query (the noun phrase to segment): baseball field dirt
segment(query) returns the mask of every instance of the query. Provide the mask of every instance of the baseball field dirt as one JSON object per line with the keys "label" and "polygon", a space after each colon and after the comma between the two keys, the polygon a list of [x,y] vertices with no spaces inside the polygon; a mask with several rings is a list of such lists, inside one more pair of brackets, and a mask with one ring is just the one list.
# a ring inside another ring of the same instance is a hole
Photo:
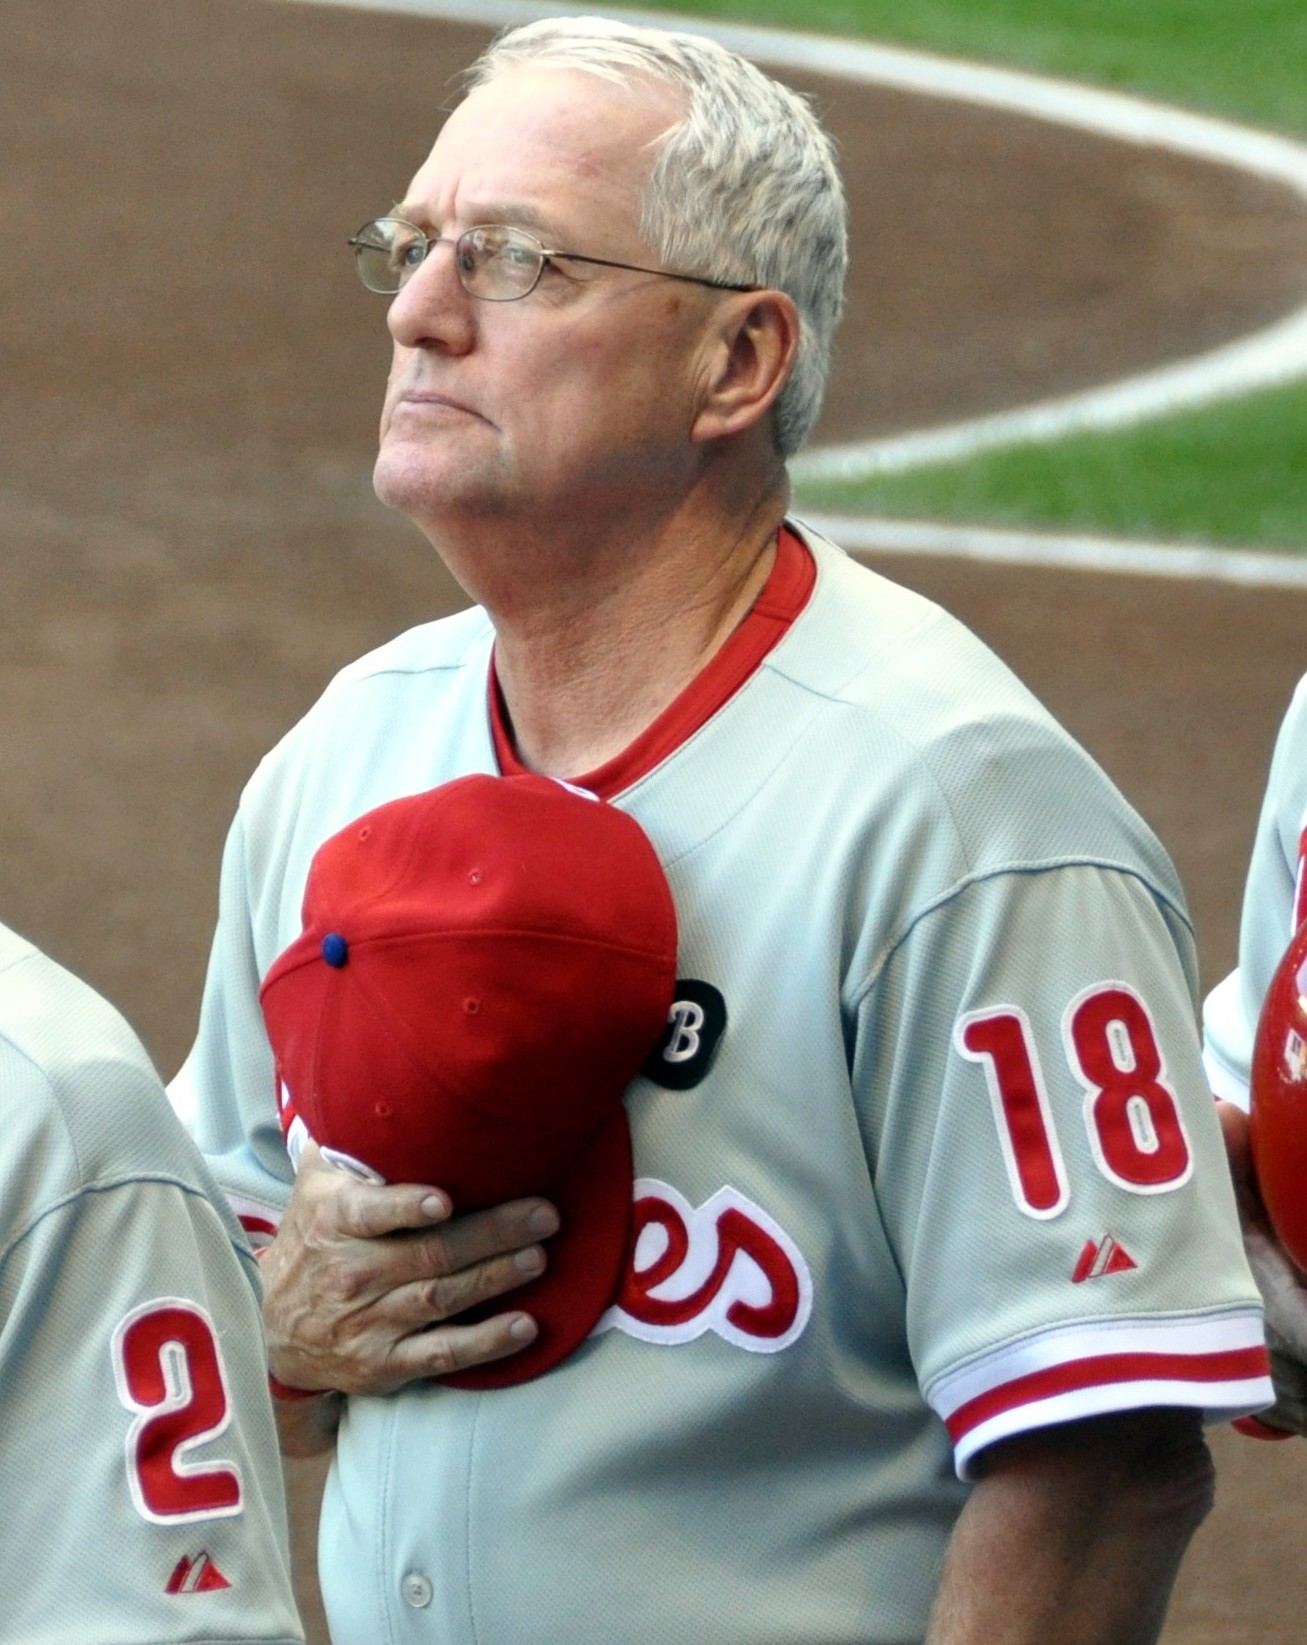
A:
{"label": "baseball field dirt", "polygon": [[[382,306],[357,288],[344,238],[398,195],[424,154],[485,29],[241,0],[0,0],[0,194],[11,239],[0,269],[0,596],[7,790],[0,818],[2,915],[122,1006],[168,1076],[190,1041],[213,914],[220,845],[244,777],[340,665],[391,633],[464,602],[415,531],[373,501],[368,478],[387,349]],[[1223,168],[942,100],[797,79],[815,94],[842,147],[853,203],[856,272],[822,439],[921,427],[1087,385],[1235,337],[1307,300],[1307,210],[1291,193]],[[1197,918],[1206,985],[1233,963],[1240,888],[1275,726],[1306,660],[1307,593],[882,555],[876,567],[940,600],[980,631],[1103,762],[1177,858]],[[1257,1444],[1217,1432],[1218,1504],[1185,1562],[1165,1645],[1297,1645],[1307,1604],[1307,1448]],[[326,1640],[311,1572],[318,1471],[292,1470],[298,1574],[316,1645]]]}

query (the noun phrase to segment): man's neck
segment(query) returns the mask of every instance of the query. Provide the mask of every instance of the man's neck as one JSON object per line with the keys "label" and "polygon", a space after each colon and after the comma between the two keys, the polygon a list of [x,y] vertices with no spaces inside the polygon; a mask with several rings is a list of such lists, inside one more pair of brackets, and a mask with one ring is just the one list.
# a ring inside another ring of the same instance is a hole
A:
{"label": "man's neck", "polygon": [[783,516],[784,498],[775,495],[742,520],[714,522],[708,531],[680,521],[672,538],[632,544],[608,566],[595,563],[578,544],[576,559],[586,559],[573,578],[559,573],[537,584],[536,598],[509,601],[507,610],[494,611],[497,671],[519,758],[533,769],[565,777],[590,771],[615,756],[655,719],[708,662],[743,619],[765,585],[774,561],[776,534]]}

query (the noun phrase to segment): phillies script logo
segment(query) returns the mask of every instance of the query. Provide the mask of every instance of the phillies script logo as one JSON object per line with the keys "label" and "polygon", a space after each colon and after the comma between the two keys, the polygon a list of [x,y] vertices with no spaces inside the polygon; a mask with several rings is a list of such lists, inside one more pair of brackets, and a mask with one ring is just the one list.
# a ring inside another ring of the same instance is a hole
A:
{"label": "phillies script logo", "polygon": [[617,1302],[601,1319],[595,1330],[615,1328],[649,1343],[686,1343],[710,1331],[750,1352],[769,1353],[788,1347],[802,1334],[811,1313],[812,1287],[810,1272],[797,1246],[765,1212],[730,1186],[722,1187],[697,1209],[669,1185],[655,1179],[636,1180],[631,1258]]}

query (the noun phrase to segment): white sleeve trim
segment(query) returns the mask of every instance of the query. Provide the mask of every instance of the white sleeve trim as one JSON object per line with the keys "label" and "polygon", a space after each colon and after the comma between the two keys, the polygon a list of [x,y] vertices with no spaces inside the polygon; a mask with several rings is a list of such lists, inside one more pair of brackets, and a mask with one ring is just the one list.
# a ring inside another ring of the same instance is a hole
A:
{"label": "white sleeve trim", "polygon": [[1123,1410],[1155,1406],[1197,1407],[1209,1423],[1226,1422],[1268,1407],[1274,1401],[1260,1307],[1250,1306],[1216,1314],[1157,1320],[1099,1321],[1049,1330],[989,1354],[937,1379],[925,1392],[930,1403],[949,1428],[955,1446],[955,1466],[960,1477],[969,1479],[975,1455],[996,1440],[1043,1426]]}
{"label": "white sleeve trim", "polygon": [[271,1241],[275,1234],[282,1216],[282,1210],[263,1201],[258,1201],[238,1193],[228,1193],[228,1202],[255,1250]]}

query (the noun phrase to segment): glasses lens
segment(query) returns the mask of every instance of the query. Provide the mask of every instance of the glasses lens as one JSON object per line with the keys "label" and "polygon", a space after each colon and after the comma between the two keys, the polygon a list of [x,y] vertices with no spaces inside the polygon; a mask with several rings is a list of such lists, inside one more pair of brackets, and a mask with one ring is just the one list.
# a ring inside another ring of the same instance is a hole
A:
{"label": "glasses lens", "polygon": [[486,301],[509,301],[523,297],[533,290],[540,276],[544,260],[541,244],[526,231],[502,225],[471,228],[458,239],[456,253],[459,277],[469,294]]}
{"label": "glasses lens", "polygon": [[407,279],[426,257],[428,243],[418,227],[398,219],[378,219],[364,226],[352,239],[359,276],[365,287],[372,292],[389,295],[398,292]]}

